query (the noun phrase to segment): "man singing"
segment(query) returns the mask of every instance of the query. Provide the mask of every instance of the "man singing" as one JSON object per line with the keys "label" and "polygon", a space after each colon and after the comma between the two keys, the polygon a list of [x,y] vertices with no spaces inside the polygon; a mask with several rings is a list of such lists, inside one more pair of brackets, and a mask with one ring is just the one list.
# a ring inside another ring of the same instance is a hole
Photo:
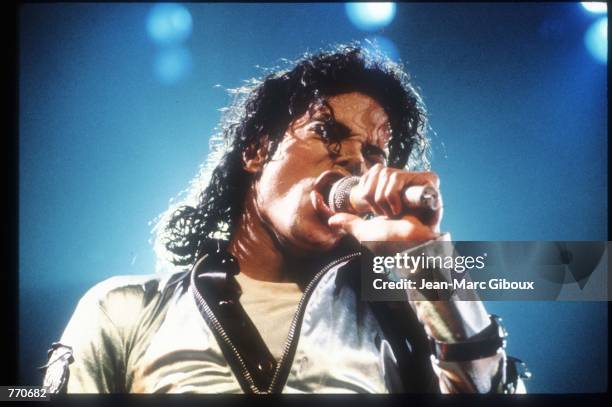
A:
{"label": "man singing", "polygon": [[[62,337],[50,350],[45,383],[52,391],[75,393],[135,392],[260,393],[516,392],[524,390],[513,359],[505,354],[503,332],[498,320],[487,314],[481,301],[442,301],[414,300],[390,303],[362,301],[359,291],[359,241],[430,243],[449,239],[448,233],[440,233],[442,206],[431,209],[407,206],[402,196],[407,187],[426,186],[439,192],[439,181],[435,173],[414,171],[427,149],[425,114],[420,98],[400,65],[356,47],[344,46],[328,52],[303,57],[291,68],[245,84],[225,113],[220,126],[221,143],[213,147],[214,166],[205,167],[192,185],[194,199],[171,208],[161,219],[157,232],[158,255],[172,264],[173,271],[149,276],[120,276],[98,284],[82,298]],[[359,177],[352,193],[366,205],[368,214],[331,211],[327,201],[331,179],[347,175]]]}

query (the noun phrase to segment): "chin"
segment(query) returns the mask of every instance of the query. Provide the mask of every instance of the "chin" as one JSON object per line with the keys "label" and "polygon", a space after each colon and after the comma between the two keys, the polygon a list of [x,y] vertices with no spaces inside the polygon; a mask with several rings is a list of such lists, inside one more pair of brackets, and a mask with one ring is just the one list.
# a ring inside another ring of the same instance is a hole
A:
{"label": "chin", "polygon": [[296,211],[296,215],[290,218],[294,221],[284,227],[286,232],[279,234],[287,237],[284,240],[284,246],[290,250],[294,255],[301,257],[323,253],[334,249],[342,239],[343,235],[332,230],[327,224],[325,219],[319,216],[310,208],[308,203],[305,208],[300,211]]}
{"label": "chin", "polygon": [[303,237],[295,240],[299,242],[298,247],[309,254],[317,254],[331,250],[336,247],[341,240],[343,236],[337,232],[333,232],[330,228],[317,221],[302,227],[300,231],[294,236],[301,236]]}

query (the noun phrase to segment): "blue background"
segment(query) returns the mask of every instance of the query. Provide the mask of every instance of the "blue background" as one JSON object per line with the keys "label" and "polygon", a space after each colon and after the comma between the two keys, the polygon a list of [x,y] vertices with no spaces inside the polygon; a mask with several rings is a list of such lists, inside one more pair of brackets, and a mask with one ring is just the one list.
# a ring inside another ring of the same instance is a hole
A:
{"label": "blue background", "polygon": [[[331,44],[381,35],[393,41],[427,104],[433,129],[433,169],[439,173],[445,198],[444,229],[452,232],[455,240],[607,240],[607,66],[593,60],[584,46],[583,35],[594,19],[577,4],[399,4],[392,24],[374,33],[361,32],[348,21],[343,4],[187,4],[193,20],[192,35],[181,45],[192,58],[184,76],[170,84],[157,77],[153,65],[163,47],[153,42],[145,27],[152,4],[25,5],[20,8],[20,144],[19,359],[21,384],[38,384],[43,376],[33,368],[46,363],[46,348],[59,337],[79,299],[90,286],[112,275],[152,273],[154,269],[150,221],[167,208],[170,198],[186,187],[207,154],[208,139],[228,98],[222,87],[238,87],[243,79],[262,75],[256,65],[269,66]],[[535,376],[528,384],[530,392],[578,392],[605,391],[607,384],[607,303],[490,302],[488,310],[502,315],[510,331],[509,352],[527,361]]]}

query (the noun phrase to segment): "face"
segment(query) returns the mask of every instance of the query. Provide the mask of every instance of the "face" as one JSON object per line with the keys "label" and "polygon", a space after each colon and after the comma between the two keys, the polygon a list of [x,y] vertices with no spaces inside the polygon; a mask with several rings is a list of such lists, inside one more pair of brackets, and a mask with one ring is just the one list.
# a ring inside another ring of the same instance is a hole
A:
{"label": "face", "polygon": [[[329,215],[317,202],[317,193],[320,189],[320,183],[314,183],[321,174],[327,171],[349,172],[358,175],[362,174],[370,167],[378,163],[384,163],[388,154],[387,145],[390,135],[388,118],[383,108],[371,98],[363,94],[354,92],[330,97],[322,103],[313,104],[305,114],[290,123],[272,158],[264,164],[254,186],[257,209],[261,218],[285,249],[297,255],[304,255],[329,250],[337,244],[342,236],[330,229],[326,222]],[[334,141],[327,141],[330,136]]]}

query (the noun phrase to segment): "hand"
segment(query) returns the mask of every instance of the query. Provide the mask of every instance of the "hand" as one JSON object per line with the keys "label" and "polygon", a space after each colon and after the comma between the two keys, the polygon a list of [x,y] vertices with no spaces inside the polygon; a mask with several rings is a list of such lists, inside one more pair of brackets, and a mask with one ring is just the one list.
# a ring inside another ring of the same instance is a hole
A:
{"label": "hand", "polygon": [[350,234],[360,241],[408,241],[412,240],[425,241],[434,239],[439,236],[440,225],[443,213],[441,204],[439,209],[433,212],[426,209],[406,209],[402,199],[402,192],[409,186],[422,185],[429,185],[439,190],[439,180],[436,174],[432,172],[411,172],[390,168],[377,164],[368,170],[361,178],[356,191],[370,206],[372,214],[380,215],[368,220],[346,213],[338,213],[328,219],[328,224],[331,228]]}

